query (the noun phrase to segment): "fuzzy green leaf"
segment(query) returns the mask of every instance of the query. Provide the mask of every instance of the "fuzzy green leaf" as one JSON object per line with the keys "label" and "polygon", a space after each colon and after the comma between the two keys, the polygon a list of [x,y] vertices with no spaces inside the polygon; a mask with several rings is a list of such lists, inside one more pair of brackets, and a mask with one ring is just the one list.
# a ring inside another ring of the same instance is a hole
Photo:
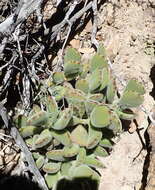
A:
{"label": "fuzzy green leaf", "polygon": [[91,167],[98,168],[104,168],[104,166],[101,161],[97,160],[99,159],[94,158],[91,156],[87,156],[85,159],[84,164],[86,164]]}
{"label": "fuzzy green leaf", "polygon": [[63,72],[54,72],[52,76],[54,84],[55,83],[56,84],[60,84],[64,82],[65,81],[65,77]]}
{"label": "fuzzy green leaf", "polygon": [[87,140],[88,136],[87,131],[84,126],[80,125],[78,125],[71,133],[71,138],[72,142],[77,144],[81,146],[87,146]]}
{"label": "fuzzy green leaf", "polygon": [[72,107],[68,107],[70,108],[67,108],[64,110],[62,112],[61,116],[60,116],[52,127],[53,129],[57,130],[61,130],[67,127],[68,124],[71,119],[73,114],[73,110]]}
{"label": "fuzzy green leaf", "polygon": [[92,72],[96,69],[101,69],[108,66],[106,59],[102,56],[98,54],[96,54],[96,56],[95,54],[91,60],[91,61],[90,65],[91,63],[90,70]]}
{"label": "fuzzy green leaf", "polygon": [[89,81],[89,90],[90,92],[94,92],[98,90],[101,85],[102,77],[102,70],[97,69],[94,71],[93,72],[90,76]]}
{"label": "fuzzy green leaf", "polygon": [[56,121],[57,118],[59,113],[57,102],[56,102],[54,97],[50,96],[47,96],[45,100],[46,102],[46,107],[47,111],[49,114],[49,118],[47,122],[47,126],[51,127]]}
{"label": "fuzzy green leaf", "polygon": [[110,112],[109,108],[106,108],[108,107],[101,105],[103,106],[96,106],[91,113],[90,116],[91,123],[94,127],[101,128],[105,127],[110,124]]}
{"label": "fuzzy green leaf", "polygon": [[80,72],[82,68],[80,63],[81,59],[81,57],[77,50],[73,49],[74,48],[71,48],[67,49],[67,50],[65,54],[64,61],[64,72],[65,76],[71,78],[69,77],[74,78],[75,78]]}
{"label": "fuzzy green leaf", "polygon": [[107,87],[110,81],[110,72],[108,68],[103,68],[102,71],[102,78],[101,82],[100,91],[101,91],[106,87]]}
{"label": "fuzzy green leaf", "polygon": [[93,100],[98,102],[102,102],[104,97],[103,94],[99,93],[94,93],[96,94],[90,94],[88,95],[88,99]]}
{"label": "fuzzy green leaf", "polygon": [[38,126],[42,125],[46,123],[49,117],[49,114],[48,113],[44,111],[39,111],[41,112],[36,113],[29,118],[28,117],[27,124],[27,125]]}
{"label": "fuzzy green leaf", "polygon": [[50,94],[50,95],[54,97],[56,101],[59,101],[64,98],[66,91],[65,87],[58,85],[57,86],[51,87],[48,88],[48,90]]}
{"label": "fuzzy green leaf", "polygon": [[56,163],[48,162],[49,163],[45,163],[42,169],[43,169],[44,172],[51,174],[56,173],[60,170],[61,166],[61,162]]}
{"label": "fuzzy green leaf", "polygon": [[52,139],[52,135],[50,131],[47,129],[46,129],[43,131],[42,132],[34,141],[34,147],[37,148],[41,148],[50,143]]}
{"label": "fuzzy green leaf", "polygon": [[50,189],[53,188],[51,189],[55,189],[55,187],[57,183],[61,176],[59,172],[58,173],[52,174],[47,174],[43,177],[45,177],[45,180],[47,184]]}
{"label": "fuzzy green leaf", "polygon": [[76,81],[75,88],[80,90],[84,92],[84,93],[88,93],[89,89],[89,85],[87,80],[85,79],[80,79]]}
{"label": "fuzzy green leaf", "polygon": [[76,158],[76,166],[79,166],[84,163],[86,155],[86,149],[82,147],[79,149],[79,152]]}
{"label": "fuzzy green leaf", "polygon": [[139,106],[142,104],[144,99],[143,96],[136,92],[130,91],[125,91],[119,102],[120,106],[122,106],[124,108],[138,107]]}
{"label": "fuzzy green leaf", "polygon": [[94,151],[95,152],[93,152],[95,156],[104,157],[109,155],[107,151],[102,147],[101,146],[97,146]]}
{"label": "fuzzy green leaf", "polygon": [[44,156],[40,156],[36,161],[36,165],[38,169],[42,168],[42,167],[44,164],[45,160]]}
{"label": "fuzzy green leaf", "polygon": [[70,147],[64,147],[63,150],[64,152],[63,156],[69,158],[67,157],[72,157],[77,155],[79,151],[79,146],[76,144],[74,144]]}
{"label": "fuzzy green leaf", "polygon": [[126,110],[120,111],[121,110],[116,110],[116,112],[118,115],[120,119],[129,120],[133,120],[134,119],[136,115],[130,110]]}
{"label": "fuzzy green leaf", "polygon": [[132,91],[136,92],[141,95],[144,95],[145,94],[145,90],[142,84],[136,80],[135,79],[131,79],[128,83],[125,89],[125,91]]}
{"label": "fuzzy green leaf", "polygon": [[114,99],[116,92],[116,85],[114,80],[112,78],[109,82],[107,89],[107,90],[106,94],[108,103],[112,104],[111,103],[115,100]]}
{"label": "fuzzy green leaf", "polygon": [[85,102],[85,107],[87,115],[90,116],[91,113],[94,108],[98,105],[99,105],[99,102],[89,99],[86,101]]}
{"label": "fuzzy green leaf", "polygon": [[109,129],[113,131],[114,135],[115,134],[122,132],[122,124],[118,116],[115,112],[112,112],[110,116],[111,116],[111,120],[110,118],[111,122],[110,126],[109,124]]}
{"label": "fuzzy green leaf", "polygon": [[62,176],[68,176],[68,173],[71,166],[71,162],[64,162],[63,164],[62,162],[61,168],[61,172]]}
{"label": "fuzzy green leaf", "polygon": [[52,150],[47,152],[46,155],[47,158],[55,161],[65,161],[66,160],[63,155],[64,155],[64,151],[62,149],[60,150]]}
{"label": "fuzzy green leaf", "polygon": [[41,127],[31,126],[26,126],[22,127],[19,129],[20,133],[21,134],[23,138],[29,137],[37,133],[40,133],[42,129]]}
{"label": "fuzzy green leaf", "polygon": [[99,174],[89,167],[89,166],[83,164],[79,166],[78,167],[72,166],[69,171],[69,173],[71,177],[71,178],[75,179],[76,178],[87,178],[98,181],[98,183],[100,178]]}
{"label": "fuzzy green leaf", "polygon": [[99,130],[95,128],[90,124],[89,123],[88,135],[87,148],[90,149],[94,148],[96,145],[97,147],[97,145],[100,141],[102,137],[102,131]]}
{"label": "fuzzy green leaf", "polygon": [[81,58],[81,55],[80,54],[76,49],[72,48],[68,48],[66,52],[65,53],[64,60],[65,64],[69,62],[80,62]]}
{"label": "fuzzy green leaf", "polygon": [[106,148],[111,148],[113,144],[111,140],[106,138],[104,138],[100,141],[99,145]]}
{"label": "fuzzy green leaf", "polygon": [[52,130],[51,128],[51,133],[54,138],[60,142],[62,142],[60,143],[66,146],[70,146],[72,144],[71,141],[70,135],[69,131],[64,130],[66,129],[62,130],[58,131],[60,130]]}

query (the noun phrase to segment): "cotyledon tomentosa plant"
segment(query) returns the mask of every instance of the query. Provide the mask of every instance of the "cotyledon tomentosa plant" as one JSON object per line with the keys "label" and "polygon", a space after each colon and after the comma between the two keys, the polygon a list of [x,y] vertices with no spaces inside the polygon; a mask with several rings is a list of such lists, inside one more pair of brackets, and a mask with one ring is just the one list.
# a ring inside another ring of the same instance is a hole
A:
{"label": "cotyledon tomentosa plant", "polygon": [[[32,151],[37,166],[43,173],[49,188],[55,188],[58,180],[63,177],[70,179],[73,179],[79,177],[87,177],[99,181],[100,175],[93,169],[105,167],[99,160],[97,156],[106,156],[113,145],[112,138],[122,132],[122,126],[121,119],[128,120],[134,119],[135,115],[130,109],[138,106],[142,104],[145,91],[142,85],[137,81],[132,79],[128,83],[122,94],[119,95],[116,88],[115,81],[108,66],[104,49],[101,45],[97,52],[88,63],[82,63],[80,54],[74,48],[68,48],[64,58],[64,71],[52,73],[50,78],[45,81],[46,85],[44,96],[40,98],[27,117],[19,115],[16,119],[16,124],[17,122],[21,134]],[[43,105],[41,110],[41,105]]]}

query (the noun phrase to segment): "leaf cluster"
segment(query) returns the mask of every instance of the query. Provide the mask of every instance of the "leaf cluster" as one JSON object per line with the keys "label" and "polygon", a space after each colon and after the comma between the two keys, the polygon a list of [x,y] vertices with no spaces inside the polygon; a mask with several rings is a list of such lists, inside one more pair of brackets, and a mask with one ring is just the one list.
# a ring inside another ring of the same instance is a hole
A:
{"label": "leaf cluster", "polygon": [[103,163],[97,158],[103,156],[107,156],[113,145],[113,137],[114,137],[122,132],[122,119],[129,120],[134,119],[135,115],[130,109],[141,105],[143,101],[143,96],[145,91],[142,85],[137,81],[132,79],[128,83],[122,94],[118,93],[115,81],[107,62],[104,49],[101,45],[96,54],[86,63],[82,63],[80,54],[74,48],[68,48],[64,57],[64,70],[59,72],[53,72],[50,77],[46,81],[46,88],[42,87],[46,93],[38,100],[38,104],[34,105],[31,111],[27,117],[23,115],[18,116],[15,121],[19,128],[21,134],[32,151],[38,167],[43,173],[49,188],[55,188],[57,181],[63,177],[68,179],[72,179],[80,177],[88,177],[99,182],[100,177],[98,173],[95,169],[104,167]]}

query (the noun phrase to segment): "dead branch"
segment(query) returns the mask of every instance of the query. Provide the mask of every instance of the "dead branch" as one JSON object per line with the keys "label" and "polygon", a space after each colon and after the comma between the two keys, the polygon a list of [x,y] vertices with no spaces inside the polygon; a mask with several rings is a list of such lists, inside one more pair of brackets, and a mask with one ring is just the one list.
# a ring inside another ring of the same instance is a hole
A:
{"label": "dead branch", "polygon": [[[98,43],[96,37],[98,26],[97,20],[98,6],[101,1],[97,0],[69,0],[71,1],[63,0],[51,0],[52,5],[51,12],[55,9],[52,15],[46,19],[44,17],[43,11],[47,1],[43,0],[19,0],[19,2],[15,4],[13,10],[9,10],[7,15],[2,16],[6,18],[0,24],[0,71],[2,72],[3,76],[1,80],[2,86],[0,86],[0,99],[8,99],[10,91],[18,89],[18,95],[23,106],[24,111],[29,109],[38,93],[36,84],[40,84],[40,77],[44,79],[49,76],[50,73],[47,61],[48,61],[49,52],[54,51],[53,48],[56,43],[60,44],[60,46],[56,53],[61,52],[59,55],[59,60],[55,68],[51,66],[52,69],[58,70],[63,68],[63,58],[64,50],[71,37],[71,34],[76,34],[80,27],[84,26],[87,18],[92,14],[93,25],[92,29],[91,42],[97,49]],[[31,172],[33,173],[37,181],[44,190],[48,190],[43,178],[35,165],[34,161],[30,152],[25,144],[16,127],[11,125],[11,134],[25,155]],[[8,121],[5,114],[0,107],[0,114],[4,121],[6,126],[8,127]],[[73,27],[75,31],[72,31]],[[9,89],[11,85],[11,90]]]}

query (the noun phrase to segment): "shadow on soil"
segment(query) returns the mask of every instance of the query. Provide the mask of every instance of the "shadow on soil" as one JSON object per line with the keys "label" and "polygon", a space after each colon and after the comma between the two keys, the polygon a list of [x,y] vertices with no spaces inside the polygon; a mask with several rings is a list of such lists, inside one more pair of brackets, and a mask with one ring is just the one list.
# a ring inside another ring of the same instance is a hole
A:
{"label": "shadow on soil", "polygon": [[43,189],[39,188],[38,184],[33,182],[29,179],[23,176],[16,176],[2,175],[1,173],[0,178],[0,189],[3,190],[12,190],[10,189],[17,190],[41,190]]}
{"label": "shadow on soil", "polygon": [[150,165],[150,155],[151,151],[150,140],[147,130],[144,135],[145,141],[145,147],[147,151],[147,155],[146,155],[143,168],[143,175],[141,183],[142,184],[140,189],[138,190],[145,190],[145,189],[147,185],[148,170]]}
{"label": "shadow on soil", "polygon": [[92,180],[88,178],[79,178],[72,180],[72,181],[64,179],[63,179],[59,181],[57,186],[57,190],[98,190],[98,185],[96,180]]}
{"label": "shadow on soil", "polygon": [[[147,131],[147,129],[144,135],[145,141],[146,146],[147,154],[145,158],[145,160],[143,168],[143,172],[142,185],[140,189],[141,190],[145,190],[145,189],[147,185],[147,181],[148,173],[150,171],[148,171],[150,164],[150,156],[152,148],[150,144],[150,140],[149,135]],[[150,94],[155,100],[155,67],[154,65],[151,69],[150,74],[150,76],[149,76],[152,82],[153,86],[152,91],[151,90]]]}
{"label": "shadow on soil", "polygon": [[155,100],[155,64],[151,69],[150,76],[149,76],[152,82],[153,86],[152,91],[151,90],[150,94]]}
{"label": "shadow on soil", "polygon": [[[37,183],[33,182],[29,179],[27,177],[21,176],[14,176],[4,175],[0,174],[0,189],[5,190],[15,189],[16,190],[44,190],[40,188]],[[98,190],[98,184],[96,180],[92,180],[88,178],[77,178],[73,180],[62,179],[58,182],[56,190]]]}

